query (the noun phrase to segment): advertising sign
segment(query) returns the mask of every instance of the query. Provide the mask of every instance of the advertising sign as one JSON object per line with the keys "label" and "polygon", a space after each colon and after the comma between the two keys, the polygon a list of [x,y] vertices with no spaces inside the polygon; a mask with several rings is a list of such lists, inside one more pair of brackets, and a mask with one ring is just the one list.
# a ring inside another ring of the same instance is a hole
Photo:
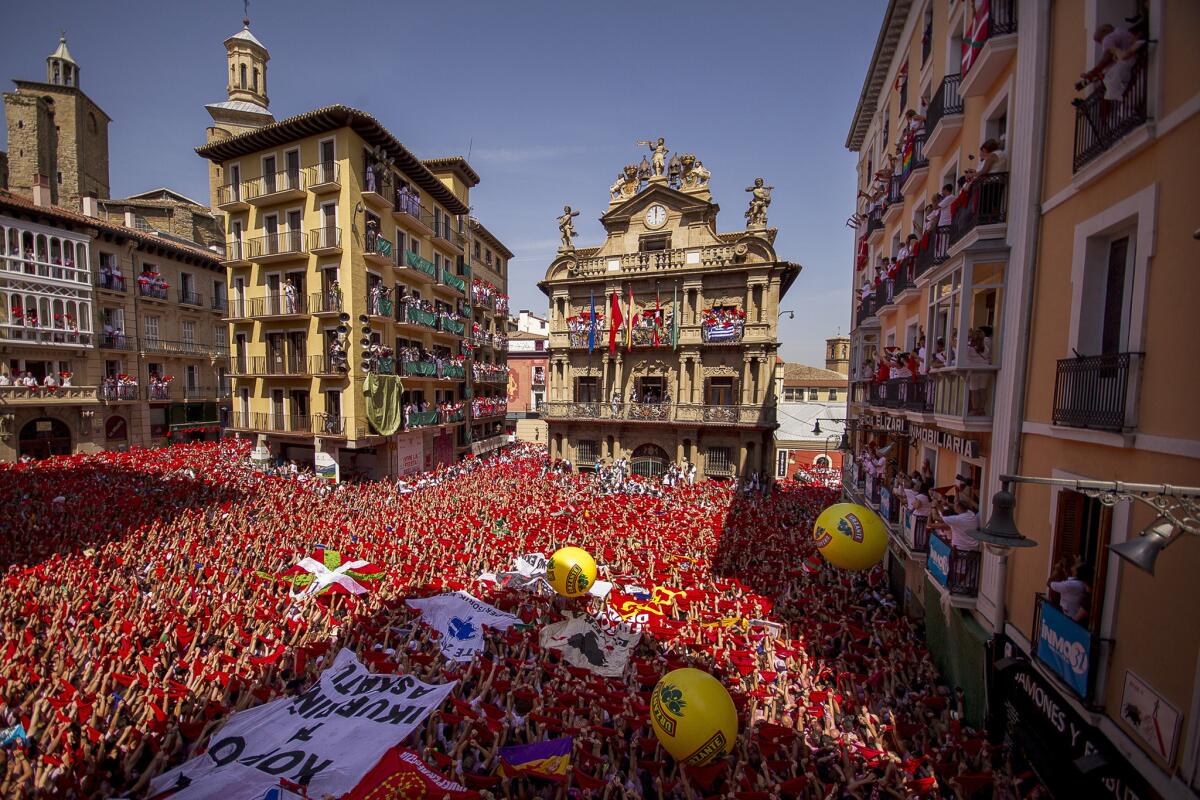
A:
{"label": "advertising sign", "polygon": [[1038,659],[1067,683],[1076,694],[1083,698],[1087,695],[1088,687],[1091,640],[1090,632],[1070,618],[1049,602],[1041,602],[1040,626],[1037,632],[1036,653]]}
{"label": "advertising sign", "polygon": [[396,441],[396,453],[397,465],[396,474],[401,476],[406,475],[419,474],[423,469],[424,462],[423,443],[423,433],[418,433],[406,436],[398,437]]}
{"label": "advertising sign", "polygon": [[943,587],[947,586],[950,567],[951,548],[949,544],[939,537],[931,536],[929,540],[929,547],[927,561],[927,572]]}
{"label": "advertising sign", "polygon": [[331,454],[323,451],[317,451],[314,456],[314,470],[318,478],[333,483],[337,483],[339,479],[339,473],[338,464]]}
{"label": "advertising sign", "polygon": [[880,502],[879,515],[886,523],[891,521],[891,514],[892,494],[890,490],[886,488],[881,488],[880,493]]}

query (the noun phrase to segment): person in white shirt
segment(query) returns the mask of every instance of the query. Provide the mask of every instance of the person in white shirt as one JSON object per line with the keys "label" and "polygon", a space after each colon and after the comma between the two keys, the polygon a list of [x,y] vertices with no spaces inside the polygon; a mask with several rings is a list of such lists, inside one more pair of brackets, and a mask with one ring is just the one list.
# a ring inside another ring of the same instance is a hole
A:
{"label": "person in white shirt", "polygon": [[43,380],[43,386],[50,388],[57,388],[59,385],[59,380],[57,374],[49,371]]}
{"label": "person in white shirt", "polygon": [[954,200],[955,194],[953,183],[946,183],[942,189],[942,197],[938,204],[938,226],[950,226],[952,219],[951,206]]}
{"label": "person in white shirt", "polygon": [[9,373],[0,371],[0,386],[8,386],[12,385],[12,380],[10,377]]}
{"label": "person in white shirt", "polygon": [[961,497],[955,500],[954,507],[955,514],[943,515],[940,523],[933,524],[932,528],[949,531],[951,540],[951,544],[954,549],[962,551],[976,551],[980,549],[979,541],[970,536],[967,532],[976,530],[979,526],[978,515],[968,507]]}
{"label": "person in white shirt", "polygon": [[1069,577],[1061,581],[1048,581],[1048,588],[1059,595],[1059,609],[1074,621],[1082,622],[1086,619],[1087,613],[1084,603],[1090,592],[1090,588],[1086,582],[1079,577],[1079,564],[1075,564]]}

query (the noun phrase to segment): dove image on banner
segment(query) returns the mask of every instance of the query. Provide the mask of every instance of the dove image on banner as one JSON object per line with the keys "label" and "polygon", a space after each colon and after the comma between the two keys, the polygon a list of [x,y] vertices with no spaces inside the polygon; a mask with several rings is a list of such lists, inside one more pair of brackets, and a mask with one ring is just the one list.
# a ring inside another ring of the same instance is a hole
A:
{"label": "dove image on banner", "polygon": [[498,609],[462,590],[455,593],[420,599],[406,600],[408,606],[419,611],[423,622],[440,633],[439,644],[444,657],[449,660],[461,662],[469,661],[483,649],[483,627],[488,626],[502,631],[521,621],[518,617]]}
{"label": "dove image on banner", "polygon": [[299,696],[282,698],[235,714],[210,740],[206,752],[157,777],[152,781],[152,793],[159,794],[175,789],[172,800],[201,800],[208,797],[223,800],[257,800],[282,780],[307,786],[310,797],[341,796],[352,790],[390,748],[402,742],[449,695],[456,682],[439,685],[426,684],[407,674],[371,674],[350,649],[342,649],[332,664],[309,689]]}
{"label": "dove image on banner", "polygon": [[564,621],[544,627],[539,634],[541,647],[560,650],[565,661],[575,666],[584,668],[604,677],[619,677],[623,674],[631,651],[639,642],[641,633],[617,630],[601,624],[589,615],[577,614]]}

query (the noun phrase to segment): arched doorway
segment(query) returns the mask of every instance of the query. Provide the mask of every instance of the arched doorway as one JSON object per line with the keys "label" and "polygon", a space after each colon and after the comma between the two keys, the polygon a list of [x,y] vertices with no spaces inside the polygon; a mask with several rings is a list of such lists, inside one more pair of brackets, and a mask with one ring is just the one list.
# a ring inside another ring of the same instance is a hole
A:
{"label": "arched doorway", "polygon": [[631,462],[631,470],[635,474],[647,477],[657,477],[665,472],[669,462],[667,453],[660,447],[653,444],[644,444],[633,451]]}
{"label": "arched doorway", "polygon": [[62,421],[51,418],[39,418],[29,422],[22,427],[19,437],[19,456],[29,456],[36,459],[42,459],[54,455],[63,455],[70,454],[72,450],[72,443],[70,431]]}

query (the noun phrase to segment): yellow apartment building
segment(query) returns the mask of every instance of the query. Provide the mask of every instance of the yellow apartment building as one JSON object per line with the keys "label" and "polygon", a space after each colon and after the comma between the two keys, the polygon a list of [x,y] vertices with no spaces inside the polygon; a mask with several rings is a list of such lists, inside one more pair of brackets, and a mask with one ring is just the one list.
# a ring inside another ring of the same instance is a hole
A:
{"label": "yellow apartment building", "polygon": [[479,177],[461,157],[422,162],[368,113],[336,104],[276,122],[266,109],[266,49],[245,30],[226,41],[230,71],[229,100],[208,106],[215,122],[198,153],[212,163],[213,205],[225,215],[233,392],[232,430],[262,436],[273,457],[336,469],[344,477],[408,474],[452,462],[471,447],[469,421],[476,353],[464,343],[473,317],[467,217],[470,191]]}
{"label": "yellow apartment building", "polygon": [[[855,239],[850,424],[854,432],[843,480],[849,496],[875,506],[893,532],[887,561],[891,583],[910,613],[924,618],[928,645],[950,683],[964,689],[968,719],[1017,744],[1016,755],[1060,796],[1140,798],[1193,796],[1200,785],[1200,630],[1185,610],[1195,605],[1199,553],[1181,529],[1195,533],[1200,440],[1187,379],[1198,353],[1186,306],[1200,288],[1190,264],[1196,227],[1185,196],[1200,172],[1194,145],[1200,125],[1200,66],[1192,41],[1200,30],[1200,13],[1193,4],[1081,1],[1047,4],[1022,0],[897,2],[889,4],[847,143],[860,157]],[[960,535],[906,508],[897,474],[921,472],[938,495],[962,498],[978,515],[977,527]],[[1153,575],[1125,560],[1160,551]],[[1132,502],[1112,481],[1150,486]],[[995,538],[1011,518],[1024,540]],[[950,183],[948,204],[933,194]]]}
{"label": "yellow apartment building", "polygon": [[568,460],[579,469],[592,469],[602,460],[627,459],[634,474],[658,476],[672,463],[694,464],[697,478],[770,478],[774,463],[773,433],[777,427],[775,377],[779,302],[800,273],[800,266],[779,258],[773,246],[777,230],[766,225],[771,188],[755,180],[745,230],[717,233],[718,207],[711,198],[708,171],[694,155],[677,153],[668,164],[664,142],[657,140],[654,167],[625,166],[600,219],[608,235],[600,246],[575,248],[571,207],[558,219],[563,244],[539,286],[548,297],[550,337],[544,417],[547,422],[551,458]]}
{"label": "yellow apartment building", "polygon": [[467,341],[472,350],[475,363],[480,364],[480,369],[472,371],[473,387],[471,436],[473,453],[486,452],[505,443],[504,427],[511,381],[507,363],[509,302],[508,289],[508,263],[514,254],[493,234],[475,218],[469,218],[472,307],[472,319]]}

